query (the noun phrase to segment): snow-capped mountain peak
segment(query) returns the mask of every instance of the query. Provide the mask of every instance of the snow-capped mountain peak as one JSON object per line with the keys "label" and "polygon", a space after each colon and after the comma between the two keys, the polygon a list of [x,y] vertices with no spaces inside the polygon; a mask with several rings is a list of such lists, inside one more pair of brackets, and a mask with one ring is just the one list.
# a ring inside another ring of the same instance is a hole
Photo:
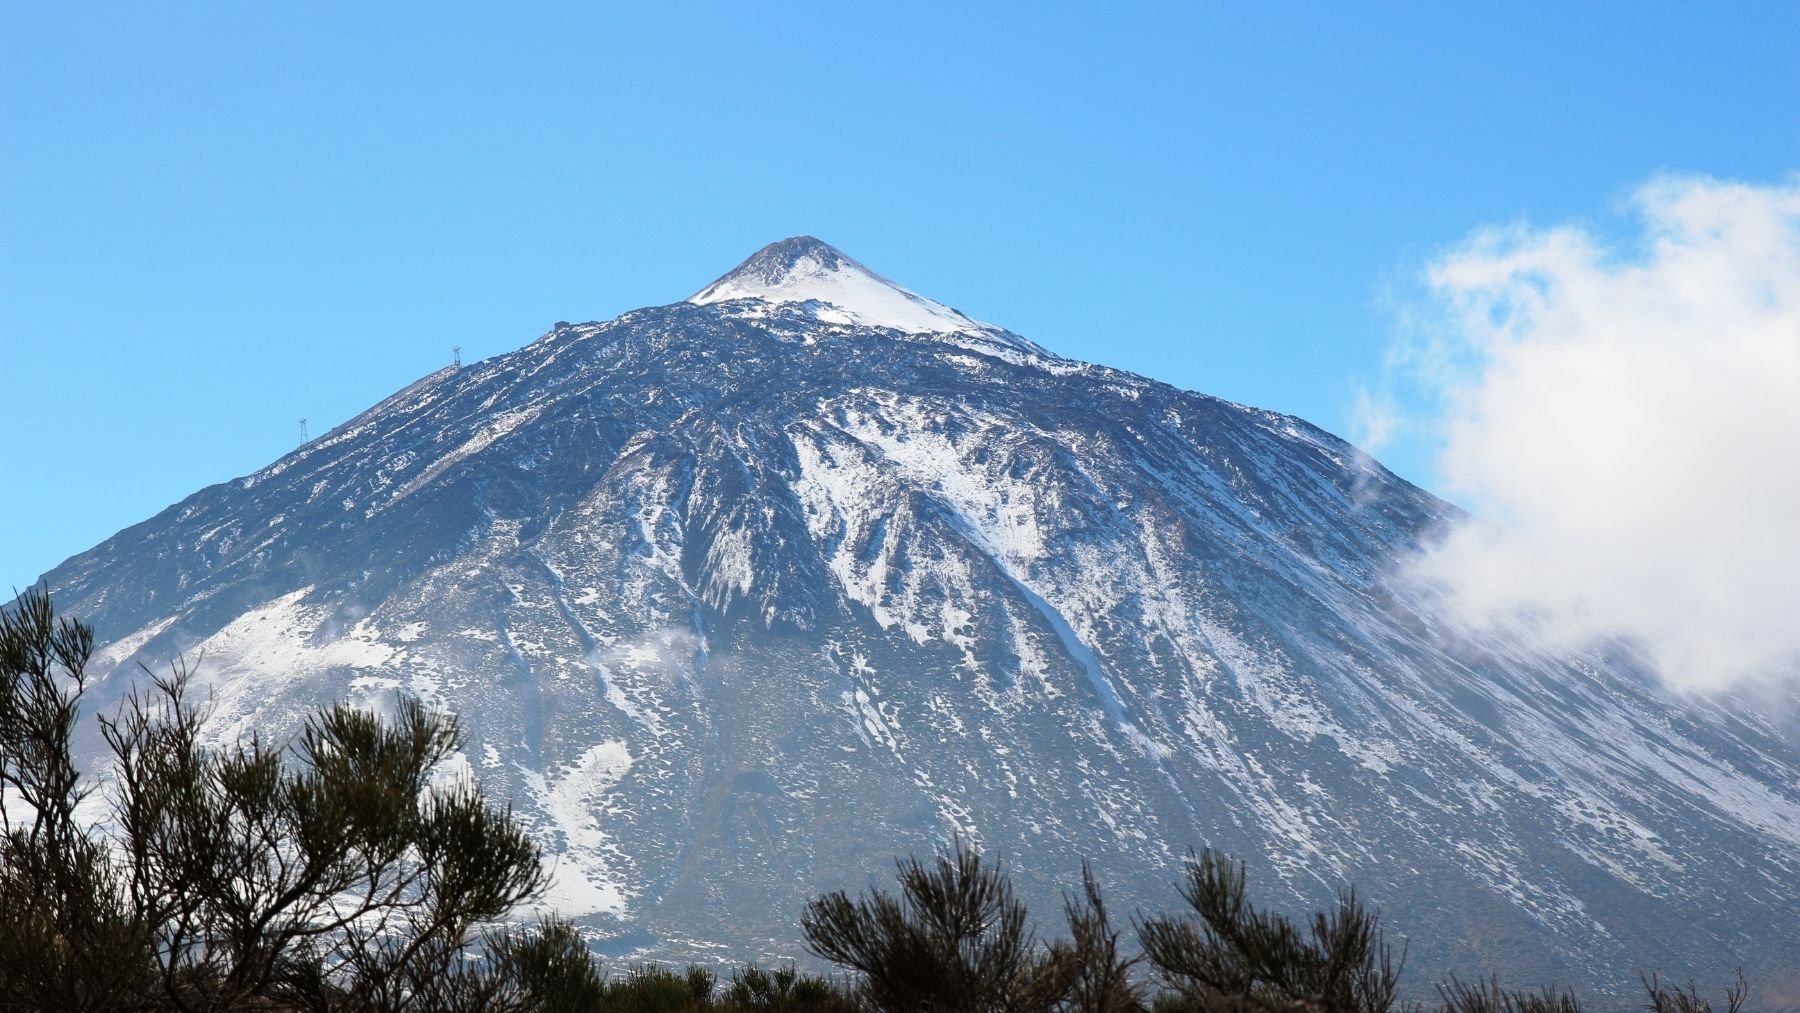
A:
{"label": "snow-capped mountain peak", "polygon": [[1550,653],[1504,629],[1458,632],[1441,623],[1431,591],[1386,576],[1457,512],[1307,423],[1062,357],[895,286],[824,243],[802,236],[771,245],[687,302],[556,329],[514,352],[433,373],[253,475],[203,490],[45,575],[60,609],[96,627],[93,710],[110,713],[145,665],[193,656],[217,741],[284,734],[322,700],[382,708],[401,690],[458,715],[467,745],[445,768],[505,799],[557,861],[546,900],[618,959],[776,961],[803,953],[794,912],[826,889],[860,890],[899,854],[927,854],[957,836],[1012,857],[1020,898],[1053,913],[1072,874],[1091,856],[1119,910],[1165,910],[1189,846],[1243,857],[1272,909],[1312,910],[1349,883],[1408,934],[1408,975],[1425,982],[1452,971],[1530,981],[1581,976],[1613,997],[1635,988],[1637,966],[1770,980],[1793,971],[1800,930],[1800,739],[1780,720],[1732,701],[1694,702],[1662,690],[1625,648]]}
{"label": "snow-capped mountain peak", "polygon": [[771,243],[687,300],[701,305],[753,298],[772,304],[817,302],[830,305],[817,315],[826,322],[888,328],[917,333],[995,330],[956,310],[912,292],[879,275],[831,245],[811,236],[798,236]]}

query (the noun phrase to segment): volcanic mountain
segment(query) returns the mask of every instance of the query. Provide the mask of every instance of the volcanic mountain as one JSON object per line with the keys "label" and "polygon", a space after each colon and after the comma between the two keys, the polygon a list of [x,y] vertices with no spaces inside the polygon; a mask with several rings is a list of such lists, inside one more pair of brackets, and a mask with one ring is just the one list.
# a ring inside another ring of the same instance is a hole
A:
{"label": "volcanic mountain", "polygon": [[1457,512],[1309,423],[1054,355],[1025,339],[899,287],[826,244],[804,236],[773,244],[686,301],[554,330],[513,353],[432,374],[253,475],[205,489],[54,569],[45,578],[62,610],[94,624],[104,645],[99,706],[124,691],[137,667],[196,655],[218,736],[287,730],[306,709],[344,697],[378,706],[407,690],[459,714],[469,737],[459,765],[518,810],[558,858],[552,904],[583,921],[604,949],[674,959],[796,956],[800,904],[824,889],[887,882],[893,857],[963,837],[1005,858],[1044,920],[1088,856],[1120,911],[1176,907],[1173,883],[1188,849],[1213,845],[1246,860],[1260,898],[1292,910],[1353,884],[1407,940],[1409,979],[1497,970],[1514,980],[1634,981],[1639,967],[1701,976],[1792,967],[1800,934],[1800,751],[1783,731],[1739,705],[1674,696],[1620,651],[1552,655],[1497,633],[1474,637],[1438,620],[1429,592],[1389,575]]}

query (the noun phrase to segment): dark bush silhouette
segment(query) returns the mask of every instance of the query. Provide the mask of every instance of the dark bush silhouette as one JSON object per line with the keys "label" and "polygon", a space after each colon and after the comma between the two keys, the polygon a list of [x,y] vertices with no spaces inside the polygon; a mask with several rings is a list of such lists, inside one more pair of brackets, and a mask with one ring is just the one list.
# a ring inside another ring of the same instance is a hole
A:
{"label": "dark bush silhouette", "polygon": [[1443,1013],[1581,1013],[1581,1004],[1572,992],[1547,989],[1540,993],[1525,991],[1509,991],[1501,987],[1497,977],[1470,985],[1453,976],[1437,988],[1443,1000]]}
{"label": "dark bush silhouette", "polygon": [[570,923],[552,917],[524,934],[503,930],[488,937],[485,960],[464,964],[455,974],[457,980],[450,989],[439,989],[435,998],[441,1000],[453,993],[453,999],[441,1003],[443,1008],[488,1011],[492,1013],[533,1013],[537,1011],[582,1011],[602,1008],[606,986],[590,948]]}
{"label": "dark bush silhouette", "polygon": [[128,883],[101,840],[87,832],[76,812],[93,791],[71,763],[71,747],[93,639],[89,628],[55,616],[47,595],[29,591],[12,607],[0,611],[0,913],[0,1006],[18,1009],[123,1009],[151,990],[156,979],[149,926],[130,909]]}
{"label": "dark bush silhouette", "polygon": [[848,1011],[856,1008],[847,995],[823,978],[800,973],[792,963],[768,971],[753,964],[735,972],[723,995],[726,1005],[745,1011],[822,1011]]}
{"label": "dark bush silhouette", "polygon": [[[1657,975],[1652,974],[1642,980],[1649,995],[1649,1001],[1646,1008],[1651,1013],[1713,1013],[1714,1008],[1711,1002],[1699,995],[1696,985],[1692,982],[1679,986],[1665,986]],[[1740,1013],[1748,996],[1748,987],[1740,972],[1736,980],[1726,991],[1725,1013]]]}
{"label": "dark bush silhouette", "polygon": [[817,955],[854,970],[858,977],[858,995],[873,1009],[883,1011],[947,1010],[1002,1011],[1009,1013],[1050,1009],[1067,989],[1065,964],[1039,946],[1027,922],[1026,907],[1016,899],[1004,870],[959,839],[951,852],[924,864],[914,857],[897,862],[898,897],[876,890],[854,901],[841,890],[810,901],[801,918],[808,947]]}
{"label": "dark bush silhouette", "polygon": [[[1442,1013],[1581,1013],[1582,1005],[1573,992],[1547,989],[1541,992],[1509,991],[1502,988],[1496,978],[1470,986],[1453,976],[1437,987],[1443,999]],[[1673,987],[1664,985],[1657,975],[1641,978],[1648,995],[1648,1002],[1643,1008],[1650,1013],[1713,1013],[1713,1004],[1701,996],[1693,983]],[[1725,994],[1725,1013],[1740,1013],[1749,993],[1741,973]]]}
{"label": "dark bush silhouette", "polygon": [[1143,919],[1137,926],[1144,955],[1160,982],[1193,1009],[1209,1010],[1319,1011],[1323,1013],[1384,1013],[1396,1004],[1399,972],[1382,940],[1378,916],[1361,905],[1352,893],[1344,893],[1335,911],[1315,914],[1309,932],[1304,932],[1283,915],[1259,910],[1247,901],[1244,868],[1208,850],[1189,859],[1181,892],[1194,914]]}
{"label": "dark bush silhouette", "polygon": [[1063,969],[1061,979],[1066,991],[1061,1004],[1076,1013],[1133,1013],[1144,1008],[1144,992],[1141,984],[1133,979],[1132,971],[1142,958],[1125,956],[1120,946],[1121,932],[1112,927],[1098,882],[1089,863],[1083,862],[1081,894],[1065,896],[1065,915],[1070,938],[1050,944],[1052,957]]}
{"label": "dark bush silhouette", "polygon": [[[34,589],[0,613],[0,779],[15,801],[0,796],[0,989],[0,1002],[16,1008],[87,1010],[166,1008],[190,1011],[272,1008],[395,1010],[453,1006],[469,1001],[488,976],[470,960],[477,929],[538,892],[546,881],[539,851],[508,813],[490,807],[476,785],[433,786],[431,772],[458,747],[455,720],[402,697],[389,721],[341,704],[311,716],[293,746],[279,749],[254,738],[219,750],[202,744],[203,711],[188,700],[184,665],[133,694],[101,727],[115,759],[111,836],[103,836],[77,814],[92,789],[71,764],[70,747],[93,641],[91,629],[54,615],[47,593]],[[555,945],[562,937],[552,928],[539,945]],[[520,940],[518,960],[534,952]]]}
{"label": "dark bush silhouette", "polygon": [[717,985],[716,974],[704,968],[690,965],[683,974],[655,964],[642,964],[633,968],[624,976],[608,983],[602,1004],[595,1008],[626,1013],[674,1013],[709,1008]]}

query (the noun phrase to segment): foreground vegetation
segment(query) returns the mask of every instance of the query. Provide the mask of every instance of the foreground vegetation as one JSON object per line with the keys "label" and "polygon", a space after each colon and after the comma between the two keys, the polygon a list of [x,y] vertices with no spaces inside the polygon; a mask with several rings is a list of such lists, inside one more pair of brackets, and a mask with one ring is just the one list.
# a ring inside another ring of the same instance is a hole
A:
{"label": "foreground vegetation", "polygon": [[[1191,857],[1181,888],[1182,913],[1134,919],[1129,935],[1114,924],[1091,868],[1064,904],[1065,937],[1039,939],[1003,868],[962,843],[932,859],[900,862],[895,893],[829,894],[807,904],[800,924],[810,952],[844,969],[837,979],[749,966],[727,975],[644,966],[607,976],[575,927],[554,918],[520,930],[498,922],[545,887],[544,857],[507,810],[493,807],[474,784],[436,782],[433,773],[459,746],[456,721],[405,698],[384,718],[342,704],[310,716],[292,745],[273,747],[254,737],[223,749],[205,746],[182,664],[99,719],[114,762],[105,799],[71,761],[93,635],[85,625],[57,617],[46,594],[32,590],[0,613],[0,1009],[94,1011],[710,1011],[933,1011],[1131,1013],[1375,1013],[1424,1007],[1398,999],[1402,963],[1384,943],[1378,917],[1350,894],[1301,925],[1248,902],[1244,867],[1209,851]],[[1574,1013],[1582,1007],[1573,993],[1521,992],[1453,979],[1438,986],[1443,1013]],[[1694,989],[1649,980],[1646,1009],[1662,1013],[1710,1013],[1715,1007]],[[1741,980],[1728,991],[1721,1010],[1738,1013],[1746,996]]]}

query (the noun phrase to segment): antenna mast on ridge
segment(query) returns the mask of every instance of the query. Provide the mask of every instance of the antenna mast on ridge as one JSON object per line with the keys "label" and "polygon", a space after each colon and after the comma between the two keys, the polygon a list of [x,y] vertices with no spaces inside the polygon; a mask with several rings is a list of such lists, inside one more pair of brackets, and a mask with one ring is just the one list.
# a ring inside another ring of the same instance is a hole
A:
{"label": "antenna mast on ridge", "polygon": [[306,417],[299,418],[299,425],[302,445],[306,444],[309,440],[308,429],[308,421]]}

